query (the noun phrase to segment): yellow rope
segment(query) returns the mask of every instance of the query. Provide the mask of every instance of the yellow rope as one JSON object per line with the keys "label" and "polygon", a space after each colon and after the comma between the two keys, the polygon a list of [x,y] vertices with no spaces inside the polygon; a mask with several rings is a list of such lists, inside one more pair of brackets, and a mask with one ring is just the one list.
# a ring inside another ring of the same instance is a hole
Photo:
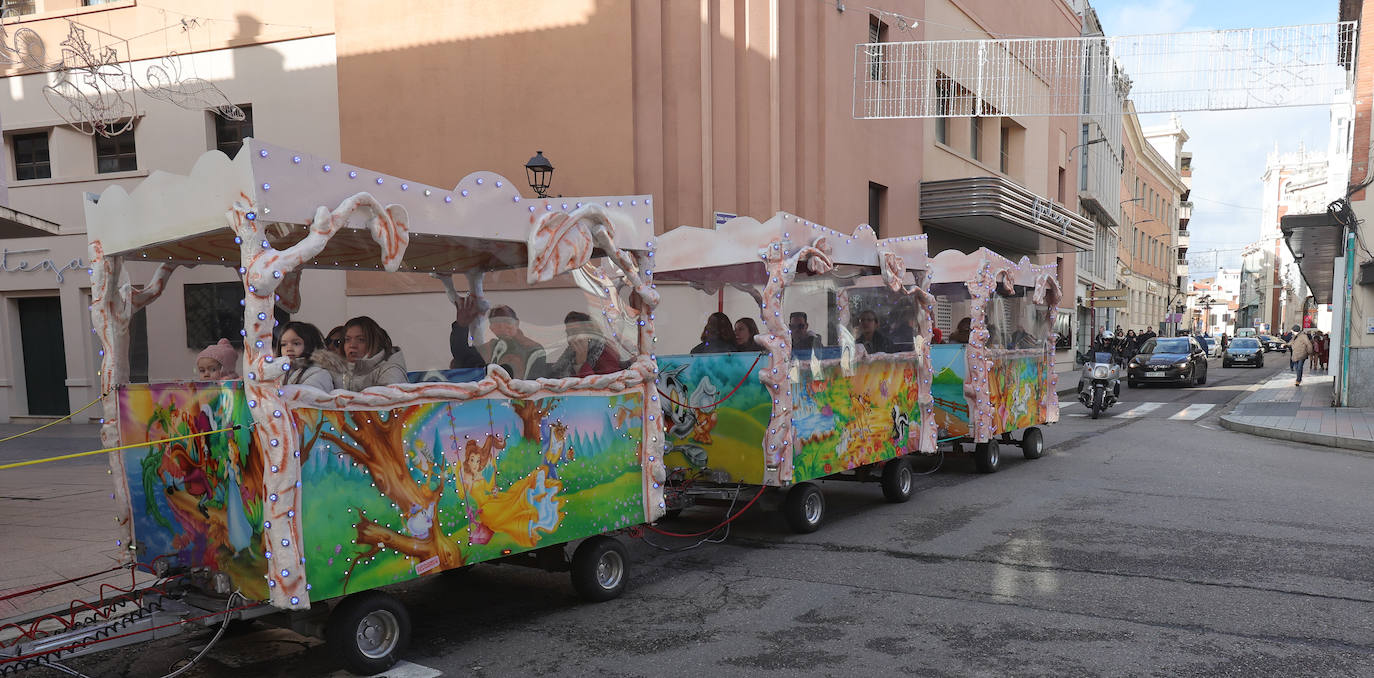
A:
{"label": "yellow rope", "polygon": [[143,447],[232,431],[242,428],[242,424],[234,426],[205,432],[191,434],[165,439],[132,444],[42,459],[18,462],[4,465],[0,465],[0,470],[4,470],[14,468],[105,453],[139,447]]}
{"label": "yellow rope", "polygon": [[100,395],[94,400],[77,410],[61,418],[28,431],[26,431],[0,439],[0,444],[26,435],[31,434],[49,427],[67,420],[82,412],[100,402],[109,393]]}

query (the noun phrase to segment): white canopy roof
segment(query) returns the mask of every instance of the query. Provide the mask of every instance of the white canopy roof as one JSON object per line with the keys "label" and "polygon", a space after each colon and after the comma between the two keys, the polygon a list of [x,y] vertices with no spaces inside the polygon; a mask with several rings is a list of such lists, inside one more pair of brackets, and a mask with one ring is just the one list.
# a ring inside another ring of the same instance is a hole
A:
{"label": "white canopy roof", "polygon": [[[85,204],[88,238],[101,241],[106,255],[183,264],[212,263],[239,265],[239,247],[225,217],[236,201],[251,204],[259,219],[269,224],[269,241],[280,250],[303,239],[318,207],[332,209],[356,193],[369,192],[383,205],[397,204],[406,208],[410,241],[400,271],[454,273],[477,269],[519,268],[526,265],[528,239],[536,219],[545,212],[569,212],[589,204],[601,204],[610,218],[617,248],[646,250],[653,234],[651,198],[643,195],[544,199],[523,197],[510,181],[490,171],[466,175],[453,189],[443,189],[295,151],[248,138],[233,161],[219,151],[209,151],[198,159],[188,177],[155,171],[131,193],[115,185],[98,196],[87,194]],[[359,222],[339,232],[306,268],[380,269],[379,247]]]}
{"label": "white canopy roof", "polygon": [[785,212],[779,212],[763,223],[747,216],[731,219],[716,229],[680,226],[659,236],[654,270],[656,279],[662,281],[728,282],[764,284],[769,276],[759,250],[779,241],[794,247],[811,244],[823,237],[830,248],[829,256],[836,266],[858,266],[880,269],[883,250],[902,256],[906,270],[923,270],[926,266],[926,236],[914,236],[878,240],[870,227],[861,224],[852,234],[845,234]]}

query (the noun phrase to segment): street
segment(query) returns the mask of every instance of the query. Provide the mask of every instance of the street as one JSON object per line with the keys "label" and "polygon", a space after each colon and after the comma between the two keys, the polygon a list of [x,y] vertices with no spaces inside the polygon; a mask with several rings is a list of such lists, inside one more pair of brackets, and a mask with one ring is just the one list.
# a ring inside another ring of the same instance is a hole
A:
{"label": "street", "polygon": [[[754,509],[733,523],[725,541],[672,552],[697,542],[660,536],[626,540],[632,557],[631,586],[621,598],[597,605],[578,602],[564,574],[485,564],[397,589],[411,610],[414,638],[404,663],[386,675],[640,675],[1209,676],[1348,676],[1374,673],[1374,578],[1366,564],[1374,531],[1364,517],[1374,460],[1367,454],[1297,445],[1220,430],[1215,420],[1243,390],[1282,367],[1273,359],[1265,369],[1221,368],[1215,359],[1207,387],[1132,389],[1098,422],[1082,416],[1082,406],[1067,405],[1062,423],[1046,429],[1047,456],[1029,462],[1005,447],[1002,471],[978,476],[969,457],[951,457],[920,482],[909,504],[884,504],[878,485],[825,482],[828,520],[814,535],[789,534],[779,514]],[[340,671],[321,642],[260,624],[223,640],[187,676],[325,676]],[[159,676],[211,635],[200,632],[69,662],[70,667],[95,676]],[[680,533],[707,529],[722,517],[719,509],[698,507],[661,526]],[[1215,405],[1197,418],[1176,417],[1198,403]]]}

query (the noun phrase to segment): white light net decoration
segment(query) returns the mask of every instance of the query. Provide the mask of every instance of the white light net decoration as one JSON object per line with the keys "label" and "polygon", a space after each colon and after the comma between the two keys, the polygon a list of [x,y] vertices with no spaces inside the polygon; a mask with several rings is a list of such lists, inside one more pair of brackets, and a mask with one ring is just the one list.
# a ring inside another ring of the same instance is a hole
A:
{"label": "white light net decoration", "polygon": [[[43,94],[51,109],[73,128],[85,134],[114,137],[133,128],[138,108],[137,92],[189,110],[207,110],[229,120],[244,120],[244,112],[230,102],[221,90],[210,81],[182,74],[182,57],[174,51],[155,61],[148,62],[142,82],[137,79],[131,59],[129,41],[104,31],[68,20],[68,35],[60,44],[60,59],[49,61],[47,47],[37,32],[29,28],[20,28],[12,38],[0,24],[0,66],[17,66],[19,74],[54,72],[51,83],[44,87]],[[197,24],[183,20],[180,24],[185,31]]]}
{"label": "white light net decoration", "polygon": [[1110,113],[1128,95],[1139,113],[1257,108],[1327,104],[1350,84],[1347,66],[1354,49],[1355,22],[1135,36],[863,43],[855,47],[853,116],[860,119],[995,116],[1096,116]]}

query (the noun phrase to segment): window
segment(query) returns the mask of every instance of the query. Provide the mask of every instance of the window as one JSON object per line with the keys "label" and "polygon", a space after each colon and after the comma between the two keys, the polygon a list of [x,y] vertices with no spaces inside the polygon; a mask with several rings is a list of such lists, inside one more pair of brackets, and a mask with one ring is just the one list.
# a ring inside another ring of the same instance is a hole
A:
{"label": "window", "polygon": [[237,347],[242,347],[242,338],[239,332],[243,327],[243,307],[240,302],[244,299],[244,286],[238,282],[184,284],[184,306],[188,347],[198,351],[225,338]]}
{"label": "window", "polygon": [[868,223],[873,229],[879,238],[883,237],[881,227],[881,218],[884,210],[887,187],[877,183],[869,182],[868,187]]}
{"label": "window", "polygon": [[999,170],[1004,174],[1008,173],[1010,168],[1011,142],[1011,131],[1009,127],[1004,126],[1000,128],[1000,140],[999,145],[1000,149]]}
{"label": "window", "polygon": [[[868,39],[868,43],[882,43],[888,41],[888,25],[874,15],[870,15],[870,21]],[[883,79],[883,64],[886,54],[884,48],[874,48],[869,57],[869,73],[871,80],[878,81]]]}
{"label": "window", "polygon": [[97,167],[97,173],[106,173],[132,171],[137,170],[137,160],[135,147],[134,128],[131,127],[123,133],[109,138],[97,135],[95,139]]}
{"label": "window", "polygon": [[214,113],[210,113],[214,121],[216,148],[231,158],[235,156],[244,138],[253,136],[253,113],[251,105],[245,105],[238,105],[246,117],[240,121],[230,120]]}
{"label": "window", "polygon": [[981,161],[982,157],[981,147],[982,143],[982,138],[981,127],[982,119],[976,115],[970,119],[970,138],[971,155],[974,160]]}
{"label": "window", "polygon": [[6,19],[23,15],[36,13],[36,4],[35,0],[0,0],[0,14]]}
{"label": "window", "polygon": [[936,140],[941,143],[949,144],[949,116],[952,109],[953,86],[951,80],[946,76],[937,72],[936,81],[936,103],[938,116],[936,120]]}
{"label": "window", "polygon": [[49,143],[48,132],[44,132],[14,135],[11,139],[15,168],[15,177],[16,181],[36,179],[44,179],[52,177],[49,150]]}

